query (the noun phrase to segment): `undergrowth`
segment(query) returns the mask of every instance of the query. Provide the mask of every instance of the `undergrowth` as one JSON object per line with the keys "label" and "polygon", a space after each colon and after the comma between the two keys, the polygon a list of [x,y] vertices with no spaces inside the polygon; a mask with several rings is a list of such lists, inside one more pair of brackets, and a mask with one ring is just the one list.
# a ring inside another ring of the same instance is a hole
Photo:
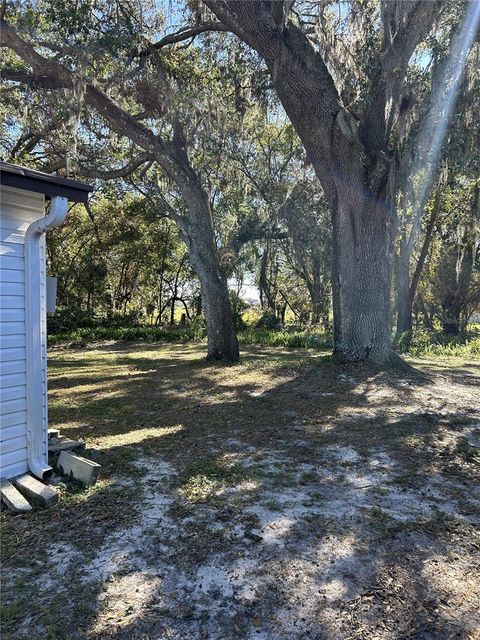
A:
{"label": "undergrowth", "polygon": [[[63,344],[73,348],[83,347],[95,342],[110,340],[133,342],[176,342],[187,343],[203,342],[206,338],[206,330],[202,324],[198,323],[186,326],[166,327],[148,325],[129,327],[101,327],[81,328],[67,332],[48,335],[49,345]],[[460,336],[450,336],[437,332],[418,331],[410,335],[403,335],[395,341],[395,348],[398,353],[416,356],[437,356],[476,357],[480,356],[480,334],[476,331]],[[333,335],[316,328],[305,328],[289,327],[277,330],[272,329],[247,327],[237,333],[241,345],[255,345],[273,347],[302,348],[324,350],[333,349]]]}

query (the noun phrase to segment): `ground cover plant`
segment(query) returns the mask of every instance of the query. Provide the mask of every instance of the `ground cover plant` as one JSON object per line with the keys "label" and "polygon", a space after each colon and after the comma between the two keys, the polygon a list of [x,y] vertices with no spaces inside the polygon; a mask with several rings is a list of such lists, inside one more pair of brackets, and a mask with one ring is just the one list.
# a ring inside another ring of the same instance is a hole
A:
{"label": "ground cover plant", "polygon": [[126,344],[109,342],[90,349],[57,349],[50,354],[50,423],[64,434],[85,440],[89,456],[102,464],[101,480],[87,491],[61,478],[54,479],[62,498],[56,507],[24,516],[2,515],[3,573],[2,615],[4,639],[196,638],[336,639],[478,638],[480,601],[477,582],[480,566],[478,463],[480,436],[479,361],[469,357],[418,357],[407,360],[416,369],[409,375],[383,372],[365,365],[338,366],[325,351],[249,346],[241,364],[216,368],[205,362],[201,344]]}

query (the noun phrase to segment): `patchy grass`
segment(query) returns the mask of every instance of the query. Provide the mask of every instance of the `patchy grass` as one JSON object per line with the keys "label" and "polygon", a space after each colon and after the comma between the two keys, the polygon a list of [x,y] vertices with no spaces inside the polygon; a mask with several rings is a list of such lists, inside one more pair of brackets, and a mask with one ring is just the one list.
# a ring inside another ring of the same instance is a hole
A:
{"label": "patchy grass", "polygon": [[320,639],[477,638],[480,627],[478,591],[480,499],[477,488],[480,427],[480,363],[455,356],[409,359],[419,372],[406,377],[361,366],[339,367],[325,351],[250,346],[239,365],[226,367],[206,364],[201,347],[190,344],[107,344],[90,349],[57,350],[50,354],[50,423],[65,434],[86,441],[88,456],[103,464],[100,482],[86,490],[60,477],[53,479],[61,496],[58,506],[19,516],[2,513],[3,581],[2,638],[75,640],[140,638],[301,640]]}
{"label": "patchy grass", "polygon": [[200,459],[187,469],[185,476],[185,480],[180,489],[181,493],[191,502],[205,502],[221,493],[228,486],[234,485],[243,476],[243,470],[239,465],[224,459],[220,460],[213,458]]}

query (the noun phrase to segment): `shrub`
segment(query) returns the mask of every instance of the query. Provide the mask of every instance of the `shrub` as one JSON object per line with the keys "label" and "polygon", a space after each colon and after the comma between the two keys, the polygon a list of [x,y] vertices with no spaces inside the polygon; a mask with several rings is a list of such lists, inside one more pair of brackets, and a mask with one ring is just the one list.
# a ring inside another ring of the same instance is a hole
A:
{"label": "shrub", "polygon": [[96,322],[95,316],[92,312],[80,309],[78,308],[69,307],[65,308],[59,309],[52,313],[47,314],[47,329],[49,334],[56,334],[75,330],[79,328],[91,327],[95,326]]}
{"label": "shrub", "polygon": [[237,295],[235,291],[230,290],[229,293],[230,302],[232,311],[232,315],[235,328],[238,331],[245,328],[246,324],[243,318],[243,314],[249,306]]}
{"label": "shrub", "polygon": [[259,318],[256,324],[256,328],[263,328],[267,329],[276,330],[280,329],[281,325],[280,321],[271,310],[266,310]]}
{"label": "shrub", "polygon": [[84,346],[90,343],[106,340],[114,340],[144,342],[192,342],[203,340],[205,336],[205,329],[198,325],[183,327],[161,327],[148,325],[132,327],[103,327],[81,328],[74,331],[52,335],[49,336],[49,344],[52,345],[62,343],[71,343],[71,346]]}

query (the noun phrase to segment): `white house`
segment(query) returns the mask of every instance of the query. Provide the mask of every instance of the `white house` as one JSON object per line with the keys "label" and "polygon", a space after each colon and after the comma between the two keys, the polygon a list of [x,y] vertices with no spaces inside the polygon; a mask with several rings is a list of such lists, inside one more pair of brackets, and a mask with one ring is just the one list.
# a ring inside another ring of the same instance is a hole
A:
{"label": "white house", "polygon": [[[29,471],[40,479],[48,477],[52,471],[48,463],[46,333],[46,285],[45,232],[61,225],[66,218],[68,201],[85,202],[92,187],[80,182],[1,162],[0,167],[0,209],[1,213],[0,234],[0,478],[11,478]],[[46,212],[46,200],[51,204]]]}

